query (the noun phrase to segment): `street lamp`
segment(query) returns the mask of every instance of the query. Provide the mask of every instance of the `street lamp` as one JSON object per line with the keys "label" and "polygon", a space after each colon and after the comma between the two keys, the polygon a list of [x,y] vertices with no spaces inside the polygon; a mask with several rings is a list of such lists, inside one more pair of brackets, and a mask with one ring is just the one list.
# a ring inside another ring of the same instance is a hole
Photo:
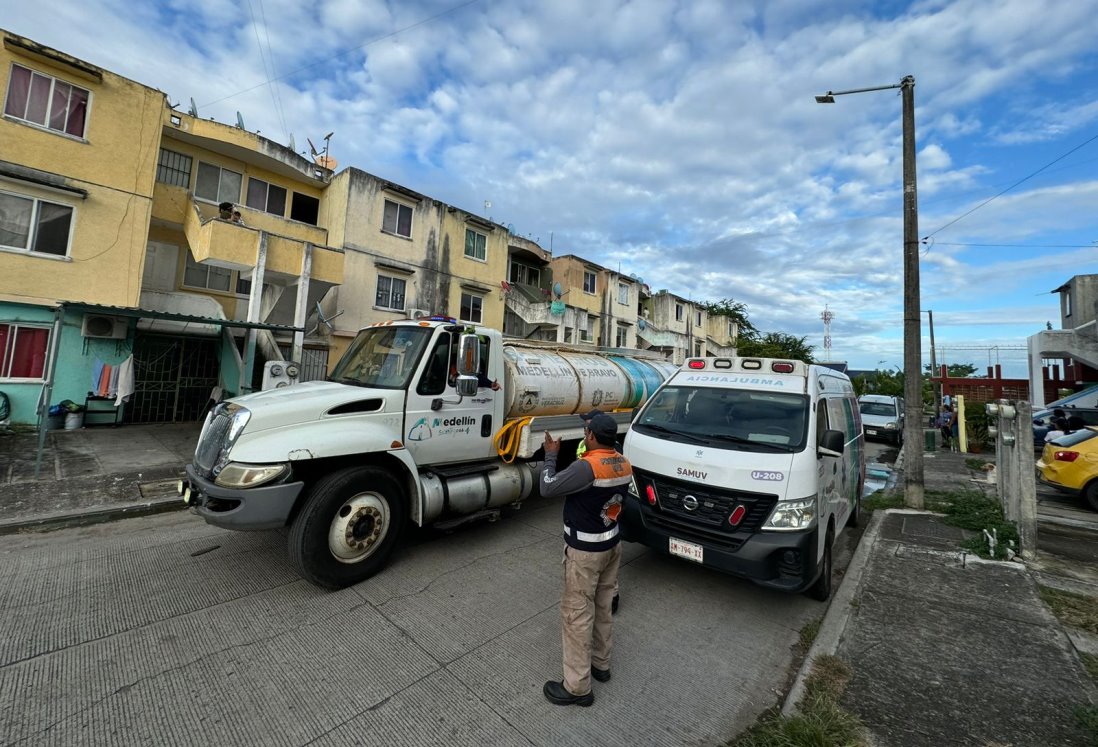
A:
{"label": "street lamp", "polygon": [[905,506],[922,509],[924,505],[924,476],[922,442],[923,418],[921,356],[921,329],[919,275],[918,226],[914,124],[914,76],[904,76],[899,84],[831,92],[815,96],[816,103],[826,104],[835,103],[835,96],[900,88],[902,99],[903,159],[903,189],[904,201],[903,224],[904,307],[904,345],[905,407],[904,448]]}

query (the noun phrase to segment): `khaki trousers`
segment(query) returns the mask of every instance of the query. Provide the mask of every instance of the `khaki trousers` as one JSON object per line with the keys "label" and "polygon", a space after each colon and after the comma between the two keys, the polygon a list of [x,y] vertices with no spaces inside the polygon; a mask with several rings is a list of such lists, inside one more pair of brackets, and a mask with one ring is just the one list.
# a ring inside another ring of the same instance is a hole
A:
{"label": "khaki trousers", "polygon": [[609,669],[612,644],[612,625],[611,606],[616,587],[621,555],[621,544],[603,552],[591,552],[574,549],[566,544],[564,562],[564,587],[560,608],[561,612],[564,686],[573,695],[585,695],[591,691],[591,667]]}

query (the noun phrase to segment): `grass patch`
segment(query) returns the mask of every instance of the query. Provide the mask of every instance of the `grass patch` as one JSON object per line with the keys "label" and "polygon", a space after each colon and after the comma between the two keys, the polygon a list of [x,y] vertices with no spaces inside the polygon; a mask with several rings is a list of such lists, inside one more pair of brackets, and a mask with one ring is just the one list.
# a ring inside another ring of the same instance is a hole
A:
{"label": "grass patch", "polygon": [[730,743],[728,747],[825,747],[829,746],[862,747],[868,744],[862,723],[856,716],[845,711],[838,704],[851,675],[849,667],[837,657],[826,655],[817,658],[805,683],[805,694],[799,705],[800,714],[787,719],[778,712],[768,713],[753,727]]}
{"label": "grass patch", "polygon": [[1094,743],[1098,745],[1098,707],[1092,706],[1077,706],[1074,710],[1075,717],[1083,728],[1089,732]]}
{"label": "grass patch", "polygon": [[798,645],[800,648],[801,652],[807,652],[815,640],[817,636],[823,620],[822,616],[805,624],[800,631],[799,636]]}
{"label": "grass patch", "polygon": [[1098,683],[1098,656],[1080,651],[1080,656],[1085,667],[1092,680]]}
{"label": "grass patch", "polygon": [[1017,525],[1004,519],[998,498],[976,490],[960,490],[951,492],[929,491],[926,496],[926,508],[946,514],[945,523],[978,533],[962,544],[965,549],[984,558],[990,558],[987,540],[982,530],[995,531],[997,538],[994,559],[1006,559],[1008,542],[1012,542],[1016,552],[1019,545]]}
{"label": "grass patch", "polygon": [[901,508],[904,506],[904,497],[901,493],[882,491],[878,491],[862,499],[862,509],[869,512],[880,509]]}
{"label": "grass patch", "polygon": [[[1055,616],[1064,624],[1098,635],[1098,600],[1087,596],[1044,586],[1040,586],[1039,591],[1042,599],[1049,607]],[[1095,672],[1088,664],[1088,670],[1095,677]],[[1092,657],[1097,663],[1098,657]]]}
{"label": "grass patch", "polygon": [[965,459],[965,464],[968,469],[975,471],[983,471],[986,465],[992,463],[985,460],[970,457]]}

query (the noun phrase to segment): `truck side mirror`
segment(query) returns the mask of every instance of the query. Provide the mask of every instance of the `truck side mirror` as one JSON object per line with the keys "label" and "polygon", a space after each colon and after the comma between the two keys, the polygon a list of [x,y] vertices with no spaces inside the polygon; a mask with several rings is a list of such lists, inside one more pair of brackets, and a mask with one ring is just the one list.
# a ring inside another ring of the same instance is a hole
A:
{"label": "truck side mirror", "polygon": [[842,431],[833,429],[824,430],[818,449],[818,455],[834,456],[837,457],[842,455],[845,445],[845,435]]}
{"label": "truck side mirror", "polygon": [[[459,340],[457,367],[458,374],[465,376],[471,375],[475,377],[479,367],[480,359],[480,347],[478,335],[472,334],[462,334]],[[460,387],[458,392],[466,396],[472,396],[461,392]],[[475,394],[475,388],[471,394]]]}
{"label": "truck side mirror", "polygon": [[471,397],[476,396],[478,387],[478,377],[475,375],[466,375],[462,374],[457,377],[456,384],[457,393],[462,397]]}

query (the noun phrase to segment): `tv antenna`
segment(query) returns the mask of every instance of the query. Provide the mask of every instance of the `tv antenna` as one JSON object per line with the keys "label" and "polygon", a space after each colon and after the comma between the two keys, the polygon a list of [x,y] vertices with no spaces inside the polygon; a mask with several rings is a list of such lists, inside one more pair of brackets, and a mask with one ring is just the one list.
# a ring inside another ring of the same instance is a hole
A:
{"label": "tv antenna", "polygon": [[199,114],[197,105],[193,97],[190,97],[189,115],[193,117],[198,118]]}
{"label": "tv antenna", "polygon": [[244,123],[242,116],[240,111],[236,111],[236,127],[242,130],[246,129]]}
{"label": "tv antenna", "polygon": [[329,332],[334,332],[334,326],[332,323],[333,320],[344,313],[344,309],[339,311],[330,317],[324,317],[319,300],[316,304],[316,309],[317,323],[308,334],[308,336],[314,335],[319,329],[322,324],[328,328]]}

